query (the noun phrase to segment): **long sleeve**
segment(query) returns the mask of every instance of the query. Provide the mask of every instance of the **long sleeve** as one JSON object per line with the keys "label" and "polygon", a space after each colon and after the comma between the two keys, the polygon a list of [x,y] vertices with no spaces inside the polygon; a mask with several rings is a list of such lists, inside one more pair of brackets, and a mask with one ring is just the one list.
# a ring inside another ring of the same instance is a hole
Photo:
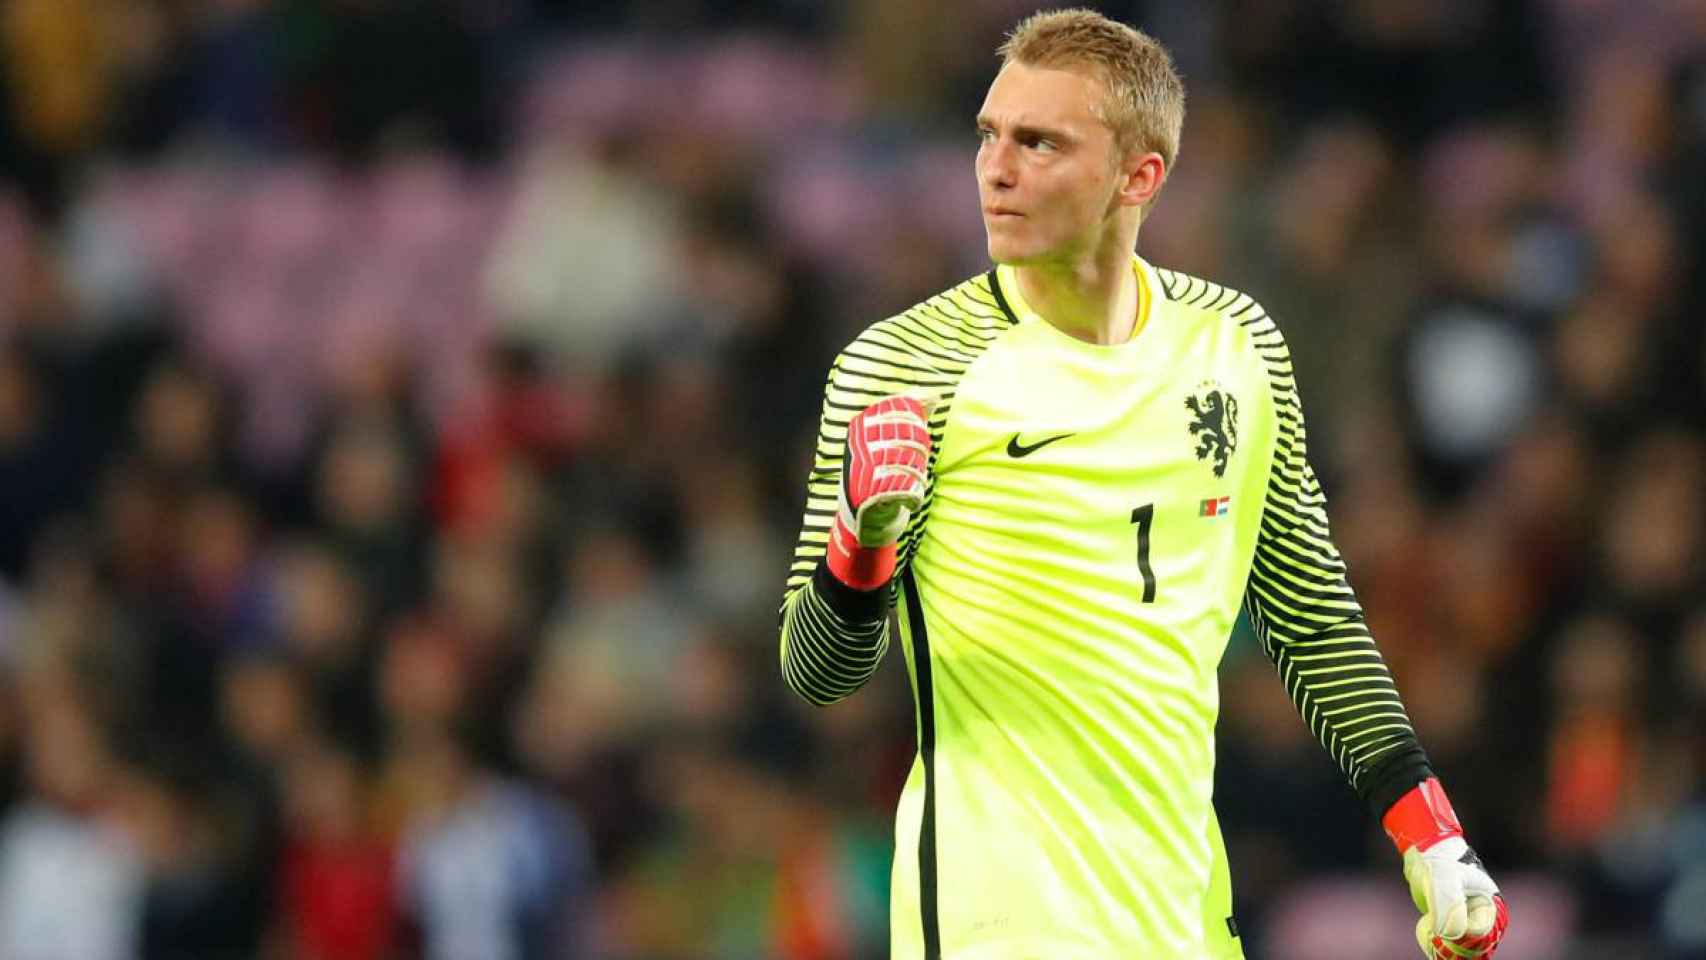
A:
{"label": "long sleeve", "polygon": [[[888,616],[895,589],[917,550],[934,497],[937,458],[958,386],[967,369],[1013,321],[999,306],[989,274],[969,281],[897,315],[873,324],[839,354],[828,375],[812,467],[808,477],[803,519],[780,612],[781,662],[784,679],[791,689],[814,704],[829,704],[852,694],[874,674],[889,644]],[[826,571],[824,557],[837,503],[847,425],[854,415],[881,398],[906,393],[930,395],[935,401],[929,425],[933,445],[924,502],[899,540],[898,566],[890,588],[863,593],[847,588]]]}
{"label": "long sleeve", "polygon": [[1323,493],[1307,458],[1305,426],[1288,350],[1273,322],[1253,303],[1244,319],[1267,363],[1277,416],[1277,443],[1266,493],[1263,519],[1244,604],[1265,652],[1275,664],[1289,694],[1309,728],[1377,818],[1395,799],[1432,774],[1387,666],[1365,622],[1363,612],[1348,581],[1346,567],[1332,541]]}
{"label": "long sleeve", "polygon": [[788,593],[782,609],[782,672],[789,687],[808,701],[822,706],[843,699],[864,684],[875,672],[889,644],[889,590],[885,588],[863,594],[836,582],[821,565],[804,585]]}
{"label": "long sleeve", "polygon": [[[806,700],[819,705],[833,703],[853,693],[875,673],[888,646],[892,588],[863,592],[844,586],[829,573],[824,558],[835,511],[848,421],[870,403],[907,390],[938,390],[947,383],[937,372],[904,352],[903,332],[878,325],[842,352],[831,369],[825,393],[812,470],[808,477],[804,515],[780,615],[782,673],[788,686]],[[925,505],[915,516],[903,540],[896,580],[904,569],[929,504],[928,493]],[[940,419],[932,423],[932,432],[939,441]]]}

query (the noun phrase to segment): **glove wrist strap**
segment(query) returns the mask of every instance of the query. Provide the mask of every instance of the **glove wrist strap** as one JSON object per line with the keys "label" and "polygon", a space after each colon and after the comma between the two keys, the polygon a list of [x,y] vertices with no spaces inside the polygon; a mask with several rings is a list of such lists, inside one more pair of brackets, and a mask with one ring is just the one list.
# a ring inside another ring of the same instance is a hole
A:
{"label": "glove wrist strap", "polygon": [[1452,837],[1462,836],[1463,832],[1452,806],[1437,778],[1429,778],[1410,790],[1389,809],[1381,821],[1383,827],[1401,855],[1412,847],[1423,852],[1439,841]]}
{"label": "glove wrist strap", "polygon": [[898,545],[892,544],[880,547],[867,547],[860,545],[857,537],[838,516],[832,527],[829,548],[826,555],[826,561],[830,571],[839,581],[856,590],[871,591],[886,585],[892,577],[897,565]]}

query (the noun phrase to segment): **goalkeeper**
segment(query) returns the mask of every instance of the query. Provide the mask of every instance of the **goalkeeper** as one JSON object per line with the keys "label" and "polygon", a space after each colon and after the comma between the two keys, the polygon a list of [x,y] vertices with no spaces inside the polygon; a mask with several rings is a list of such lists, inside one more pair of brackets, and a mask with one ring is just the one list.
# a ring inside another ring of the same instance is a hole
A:
{"label": "goalkeeper", "polygon": [[789,687],[817,705],[847,697],[870,677],[887,649],[892,605],[915,699],[918,753],[897,809],[891,940],[895,960],[1241,958],[1223,846],[1211,803],[1218,662],[1242,606],[1306,724],[1395,843],[1421,916],[1416,937],[1428,958],[1492,957],[1508,921],[1498,889],[1471,850],[1414,732],[1346,577],[1306,453],[1306,432],[1287,347],[1275,322],[1246,294],[1155,266],[1134,255],[1138,231],[1176,158],[1184,108],[1182,85],[1164,48],[1142,33],[1089,11],[1039,13],[1019,25],[1000,50],[1003,62],[978,116],[977,178],[993,269],[867,329],[840,353],[829,374],[803,526],[781,610],[781,667]]}

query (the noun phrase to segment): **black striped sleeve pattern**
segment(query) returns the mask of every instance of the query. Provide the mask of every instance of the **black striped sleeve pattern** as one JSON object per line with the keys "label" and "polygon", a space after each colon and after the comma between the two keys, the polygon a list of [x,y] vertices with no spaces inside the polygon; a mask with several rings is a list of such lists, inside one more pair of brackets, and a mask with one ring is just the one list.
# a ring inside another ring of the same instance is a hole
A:
{"label": "black striped sleeve pattern", "polygon": [[[781,667],[786,684],[807,701],[822,706],[843,699],[864,684],[875,672],[889,644],[889,616],[894,589],[917,549],[934,499],[936,458],[957,387],[968,366],[1013,322],[999,306],[987,275],[968,281],[905,312],[872,325],[842,351],[829,370],[812,468],[808,476],[804,514],[780,611]],[[932,441],[930,477],[923,506],[911,520],[900,541],[897,573],[889,588],[865,594],[846,588],[829,575],[823,560],[835,511],[847,424],[860,411],[884,397],[904,393],[922,393],[937,398],[929,424]]]}
{"label": "black striped sleeve pattern", "polygon": [[1432,774],[1392,678],[1370,632],[1348,579],[1346,568],[1331,538],[1323,492],[1308,461],[1304,420],[1289,350],[1275,322],[1247,295],[1186,275],[1160,270],[1164,290],[1169,299],[1215,311],[1244,328],[1264,361],[1278,419],[1277,439],[1252,571],[1246,587],[1245,608],[1266,654],[1274,662],[1290,696],[1307,725],[1377,818],[1410,788]]}

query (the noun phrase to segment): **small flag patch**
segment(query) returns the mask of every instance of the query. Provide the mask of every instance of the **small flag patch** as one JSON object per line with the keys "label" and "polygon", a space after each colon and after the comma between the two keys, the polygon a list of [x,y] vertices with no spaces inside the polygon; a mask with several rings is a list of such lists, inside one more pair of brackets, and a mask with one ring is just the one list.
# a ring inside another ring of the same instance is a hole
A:
{"label": "small flag patch", "polygon": [[1201,502],[1199,517],[1215,517],[1223,515],[1229,512],[1230,496],[1206,499]]}

